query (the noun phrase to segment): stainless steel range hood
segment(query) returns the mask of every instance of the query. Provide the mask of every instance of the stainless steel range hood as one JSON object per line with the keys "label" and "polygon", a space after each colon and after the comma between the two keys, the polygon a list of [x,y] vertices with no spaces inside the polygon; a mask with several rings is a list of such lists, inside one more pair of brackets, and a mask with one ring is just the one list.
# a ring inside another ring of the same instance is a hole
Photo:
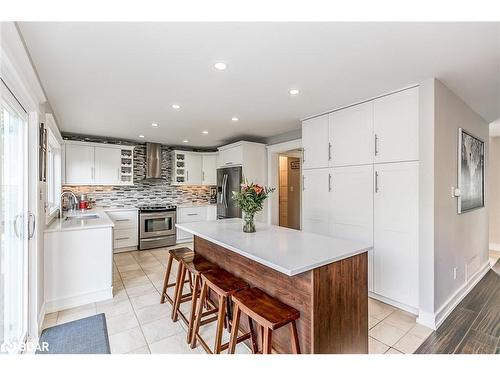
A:
{"label": "stainless steel range hood", "polygon": [[157,143],[146,143],[146,179],[162,179],[161,172],[161,163],[162,159],[161,144]]}

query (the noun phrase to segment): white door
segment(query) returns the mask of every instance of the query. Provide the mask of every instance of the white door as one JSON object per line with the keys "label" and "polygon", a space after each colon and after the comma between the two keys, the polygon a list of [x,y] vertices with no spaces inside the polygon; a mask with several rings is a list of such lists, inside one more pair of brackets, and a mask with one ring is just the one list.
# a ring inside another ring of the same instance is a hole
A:
{"label": "white door", "polygon": [[98,184],[117,185],[121,183],[121,150],[117,148],[103,147],[94,147],[94,166],[95,170],[94,183]]}
{"label": "white door", "polygon": [[330,197],[329,190],[329,182],[332,178],[330,169],[326,168],[320,168],[322,169],[303,170],[302,193],[302,229],[307,232],[328,235],[329,231],[329,201]]}
{"label": "white door", "polygon": [[374,153],[374,162],[379,163],[418,160],[418,133],[419,109],[418,88],[413,88],[382,97],[374,100],[373,108],[375,148]]}
{"label": "white door", "polygon": [[66,179],[66,184],[89,184],[94,182],[94,147],[85,145],[68,144],[66,145],[65,160],[66,171],[65,175]]}
{"label": "white door", "polygon": [[200,185],[202,182],[202,157],[200,154],[192,153],[185,153],[185,161],[186,185]]}
{"label": "white door", "polygon": [[329,146],[328,142],[329,134],[329,115],[325,115],[317,117],[302,122],[302,135],[303,157],[303,169],[320,168],[328,167],[329,163]]}
{"label": "white door", "polygon": [[418,307],[418,162],[405,162],[401,163],[379,164],[374,166],[375,183],[374,204],[374,291],[378,294],[409,306]]}
{"label": "white door", "polygon": [[330,228],[329,232],[331,236],[361,241],[369,246],[373,245],[373,165],[365,165],[363,166],[342,167],[332,168],[331,189],[330,224]]}
{"label": "white door", "polygon": [[339,166],[360,165],[373,163],[373,102],[364,103],[340,110],[330,114],[330,132],[331,157],[330,166]]}
{"label": "white door", "polygon": [[[28,116],[2,82],[2,94],[0,132],[0,248],[0,345],[6,344],[4,350],[16,352],[20,350],[18,345],[26,340],[28,323],[27,301],[28,293],[28,237],[33,234],[34,228],[30,225],[31,234],[28,233],[28,169],[27,124]],[[34,220],[30,220],[30,224],[34,224]]]}
{"label": "white door", "polygon": [[206,154],[202,155],[202,185],[216,185],[216,181],[217,159],[217,154],[216,153],[208,155]]}

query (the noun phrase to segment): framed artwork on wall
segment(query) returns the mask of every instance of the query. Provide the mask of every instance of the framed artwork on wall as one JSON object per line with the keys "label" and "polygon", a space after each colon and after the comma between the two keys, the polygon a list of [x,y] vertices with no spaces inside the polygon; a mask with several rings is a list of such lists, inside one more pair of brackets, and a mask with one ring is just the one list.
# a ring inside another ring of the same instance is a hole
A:
{"label": "framed artwork on wall", "polygon": [[458,197],[458,213],[461,214],[479,208],[484,207],[484,183],[485,179],[484,158],[485,145],[483,141],[467,132],[459,127],[458,142],[458,186],[460,193]]}

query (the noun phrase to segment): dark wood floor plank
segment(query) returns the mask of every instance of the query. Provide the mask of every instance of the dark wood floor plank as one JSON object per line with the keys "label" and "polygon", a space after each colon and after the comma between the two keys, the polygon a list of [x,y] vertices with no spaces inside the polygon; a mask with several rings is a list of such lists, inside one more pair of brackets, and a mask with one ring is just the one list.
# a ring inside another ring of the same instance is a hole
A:
{"label": "dark wood floor plank", "polygon": [[487,334],[471,329],[464,338],[458,347],[455,351],[456,354],[491,354],[495,352],[497,344],[498,339],[497,338]]}
{"label": "dark wood floor plank", "polygon": [[437,331],[433,332],[417,350],[415,353],[499,353],[500,339],[500,275],[491,269],[461,302],[442,324]]}

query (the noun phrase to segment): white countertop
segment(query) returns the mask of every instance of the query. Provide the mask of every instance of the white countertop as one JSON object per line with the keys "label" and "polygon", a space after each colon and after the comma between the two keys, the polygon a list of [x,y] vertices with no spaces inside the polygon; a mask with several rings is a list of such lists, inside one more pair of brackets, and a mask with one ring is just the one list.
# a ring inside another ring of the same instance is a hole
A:
{"label": "white countertop", "polygon": [[[104,209],[95,208],[87,210],[82,210],[68,211],[62,219],[55,219],[45,230],[44,232],[72,231],[73,230],[86,230],[90,229],[110,227],[111,229],[114,225],[113,222],[104,211]],[[81,214],[95,214],[99,216],[99,218],[91,219],[84,219],[86,218],[78,219],[66,220],[67,217],[73,217]]]}
{"label": "white countertop", "polygon": [[256,233],[244,233],[242,229],[243,219],[226,219],[224,220],[206,221],[190,223],[176,224],[178,228],[221,246],[243,256],[287,275],[292,276],[371,250],[373,246],[359,242],[325,236],[256,222]]}

